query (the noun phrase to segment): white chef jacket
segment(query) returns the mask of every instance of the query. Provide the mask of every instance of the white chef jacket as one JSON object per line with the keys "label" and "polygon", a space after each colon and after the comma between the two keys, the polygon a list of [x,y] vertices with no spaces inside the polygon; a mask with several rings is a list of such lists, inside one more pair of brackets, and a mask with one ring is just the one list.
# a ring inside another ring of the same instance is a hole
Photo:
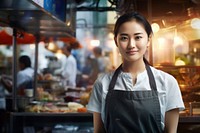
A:
{"label": "white chef jacket", "polygon": [[74,87],[76,86],[76,82],[77,70],[77,63],[75,57],[73,55],[69,55],[67,58],[67,56],[63,56],[62,60],[61,64],[62,62],[62,65],[60,69],[55,70],[55,74],[60,74],[62,77],[65,83],[63,84],[69,86]]}

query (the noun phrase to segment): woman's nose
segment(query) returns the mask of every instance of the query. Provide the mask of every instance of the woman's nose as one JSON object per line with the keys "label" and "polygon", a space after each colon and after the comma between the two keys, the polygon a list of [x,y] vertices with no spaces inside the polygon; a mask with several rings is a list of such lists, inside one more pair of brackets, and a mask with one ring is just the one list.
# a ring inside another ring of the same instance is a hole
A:
{"label": "woman's nose", "polygon": [[128,48],[132,48],[135,47],[135,40],[134,39],[130,39],[129,41]]}

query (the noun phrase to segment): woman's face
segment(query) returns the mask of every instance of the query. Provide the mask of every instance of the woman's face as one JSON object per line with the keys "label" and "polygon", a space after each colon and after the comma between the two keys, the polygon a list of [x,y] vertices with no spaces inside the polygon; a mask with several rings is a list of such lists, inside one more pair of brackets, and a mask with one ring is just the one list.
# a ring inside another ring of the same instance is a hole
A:
{"label": "woman's face", "polygon": [[115,39],[116,44],[121,54],[124,61],[133,62],[141,59],[142,60],[143,60],[143,56],[145,53],[148,47],[150,42],[147,34],[143,26],[144,25],[142,25],[134,20],[123,23],[120,27],[119,30],[119,31]]}

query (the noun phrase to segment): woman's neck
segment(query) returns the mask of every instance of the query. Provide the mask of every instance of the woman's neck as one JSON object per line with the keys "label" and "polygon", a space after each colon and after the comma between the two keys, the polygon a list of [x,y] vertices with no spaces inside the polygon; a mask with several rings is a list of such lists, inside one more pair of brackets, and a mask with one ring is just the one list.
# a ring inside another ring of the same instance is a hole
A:
{"label": "woman's neck", "polygon": [[145,64],[143,60],[139,60],[141,61],[134,62],[130,62],[124,61],[122,67],[122,71],[131,73],[133,75],[137,75],[139,73],[143,72],[146,68],[145,69]]}
{"label": "woman's neck", "polygon": [[139,60],[141,61],[134,62],[130,62],[124,61],[122,67],[122,71],[125,72],[130,73],[132,77],[132,81],[133,85],[135,85],[137,81],[137,76],[138,74],[143,72],[146,68],[145,69],[145,64],[143,60]]}

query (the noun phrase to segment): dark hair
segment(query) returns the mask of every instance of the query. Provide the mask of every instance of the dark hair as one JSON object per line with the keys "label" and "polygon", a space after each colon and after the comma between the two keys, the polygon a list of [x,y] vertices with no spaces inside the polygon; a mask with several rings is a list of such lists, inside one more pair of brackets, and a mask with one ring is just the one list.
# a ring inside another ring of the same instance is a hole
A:
{"label": "dark hair", "polygon": [[93,50],[93,52],[99,55],[103,54],[102,53],[102,48],[100,47],[94,47]]}
{"label": "dark hair", "polygon": [[114,31],[114,37],[116,37],[119,31],[120,26],[124,23],[127,22],[134,20],[135,20],[139,23],[143,25],[145,30],[147,33],[148,37],[153,33],[150,23],[148,22],[146,18],[137,12],[132,12],[124,14],[118,18],[115,24]]}
{"label": "dark hair", "polygon": [[30,56],[22,55],[24,56],[20,56],[19,61],[22,65],[23,63],[25,68],[30,67],[31,67],[31,61],[29,57]]}
{"label": "dark hair", "polygon": [[[150,24],[145,17],[140,14],[137,12],[129,12],[125,14],[124,14],[118,18],[115,24],[114,31],[114,37],[117,37],[117,35],[119,31],[120,26],[124,23],[127,22],[134,20],[139,23],[143,25],[146,32],[149,38],[150,36],[153,32],[153,31]],[[143,59],[145,63],[150,65],[146,58],[144,56]]]}
{"label": "dark hair", "polygon": [[64,43],[63,48],[64,48],[69,52],[71,53],[72,48],[70,44],[66,43]]}

